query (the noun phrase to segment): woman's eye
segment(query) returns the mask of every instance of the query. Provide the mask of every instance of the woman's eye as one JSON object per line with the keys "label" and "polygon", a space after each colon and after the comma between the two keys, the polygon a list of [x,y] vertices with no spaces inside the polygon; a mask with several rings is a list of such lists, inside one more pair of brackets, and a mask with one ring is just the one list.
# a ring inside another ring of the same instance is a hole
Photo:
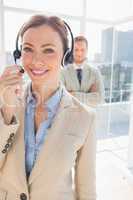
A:
{"label": "woman's eye", "polygon": [[54,50],[50,48],[46,49],[45,50],[44,48],[43,53],[48,53],[49,54],[54,53]]}
{"label": "woman's eye", "polygon": [[32,49],[28,47],[25,47],[21,49],[25,52],[32,52]]}

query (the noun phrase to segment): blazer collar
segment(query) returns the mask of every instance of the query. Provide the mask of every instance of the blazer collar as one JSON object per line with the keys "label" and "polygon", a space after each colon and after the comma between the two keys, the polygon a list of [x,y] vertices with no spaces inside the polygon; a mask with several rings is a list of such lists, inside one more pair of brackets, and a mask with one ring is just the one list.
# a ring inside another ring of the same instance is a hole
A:
{"label": "blazer collar", "polygon": [[[46,171],[45,176],[46,174],[48,169],[51,161],[48,161],[52,159],[51,155],[55,153],[55,145],[59,144],[60,137],[63,131],[64,131],[63,124],[66,123],[66,117],[68,117],[65,111],[67,108],[74,107],[72,99],[72,97],[66,90],[64,86],[60,86],[63,87],[63,94],[58,111],[51,127],[48,131],[46,139],[38,156],[37,160],[29,178],[29,183],[33,183],[32,182],[44,169],[45,164],[46,166]],[[29,84],[25,91],[22,101],[22,105],[20,107],[19,113],[18,118],[19,116],[20,124],[19,131],[15,148],[15,154],[16,160],[17,172],[19,172],[18,176],[19,176],[22,183],[23,183],[23,187],[25,184],[25,190],[27,186],[26,182],[27,182],[26,178],[25,167],[25,153],[24,134],[24,122],[25,112],[26,100]]]}
{"label": "blazer collar", "polygon": [[87,86],[88,80],[89,82],[88,77],[90,77],[91,70],[89,69],[91,68],[87,62],[86,60],[83,64],[84,65],[82,71],[82,75],[81,86],[79,83],[77,76],[76,70],[74,66],[74,64],[70,64],[68,68],[69,72],[70,71],[69,75],[70,75],[71,80],[73,80],[73,84],[78,91],[84,91],[84,88],[88,87]]}
{"label": "blazer collar", "polygon": [[64,139],[63,135],[64,135],[66,130],[67,132],[69,128],[69,126],[66,127],[67,122],[68,124],[68,119],[70,119],[70,115],[69,108],[74,108],[72,97],[64,88],[64,94],[61,101],[60,106],[55,118],[54,119],[52,125],[47,131],[47,135],[43,145],[41,151],[40,151],[35,164],[33,168],[29,177],[29,184],[31,184],[35,179],[38,176],[43,172],[44,179],[48,181],[49,178],[47,177],[50,176],[51,178],[51,174],[49,173],[49,169],[50,170],[52,174],[52,169],[55,164],[56,166],[56,157],[61,149],[59,148],[58,147]]}

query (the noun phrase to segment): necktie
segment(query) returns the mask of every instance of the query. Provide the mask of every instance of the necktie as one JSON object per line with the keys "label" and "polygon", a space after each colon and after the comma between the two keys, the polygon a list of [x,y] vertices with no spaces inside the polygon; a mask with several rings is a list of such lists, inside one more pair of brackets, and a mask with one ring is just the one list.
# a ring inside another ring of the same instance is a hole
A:
{"label": "necktie", "polygon": [[76,69],[77,73],[77,77],[79,81],[80,85],[81,84],[82,76],[82,69]]}

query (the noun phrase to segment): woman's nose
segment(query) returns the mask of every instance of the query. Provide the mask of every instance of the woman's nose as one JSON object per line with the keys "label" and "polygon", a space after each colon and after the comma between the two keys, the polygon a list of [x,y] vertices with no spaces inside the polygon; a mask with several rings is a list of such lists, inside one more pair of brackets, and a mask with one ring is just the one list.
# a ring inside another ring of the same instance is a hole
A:
{"label": "woman's nose", "polygon": [[42,58],[41,54],[37,53],[33,55],[32,64],[39,65],[44,64],[44,60]]}

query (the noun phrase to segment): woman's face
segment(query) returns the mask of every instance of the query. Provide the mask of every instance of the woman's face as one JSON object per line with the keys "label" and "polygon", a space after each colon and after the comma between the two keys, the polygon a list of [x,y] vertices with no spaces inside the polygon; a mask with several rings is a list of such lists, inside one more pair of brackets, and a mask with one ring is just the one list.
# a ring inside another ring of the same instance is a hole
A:
{"label": "woman's face", "polygon": [[59,81],[59,77],[61,62],[63,55],[63,46],[62,41],[59,34],[54,29],[47,25],[43,25],[35,28],[29,28],[24,34],[22,40],[22,63],[30,78],[34,84],[55,84]]}

